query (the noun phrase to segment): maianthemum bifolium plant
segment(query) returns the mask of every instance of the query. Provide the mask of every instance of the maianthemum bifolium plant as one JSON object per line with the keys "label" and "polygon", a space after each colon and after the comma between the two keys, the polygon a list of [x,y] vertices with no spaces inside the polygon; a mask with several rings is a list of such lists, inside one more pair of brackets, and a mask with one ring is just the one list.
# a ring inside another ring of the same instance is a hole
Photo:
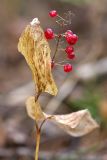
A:
{"label": "maianthemum bifolium plant", "polygon": [[[67,55],[67,60],[73,60],[75,57],[73,45],[77,43],[79,37],[70,30],[68,30],[63,33],[61,33],[55,34],[51,28],[47,28],[44,32],[40,25],[40,20],[39,22],[38,18],[34,18],[27,26],[21,36],[19,40],[18,47],[19,53],[20,51],[25,58],[25,59],[31,70],[33,75],[33,79],[35,83],[35,95],[27,98],[26,103],[27,112],[29,116],[30,117],[35,121],[36,131],[36,143],[35,160],[38,160],[39,148],[41,132],[43,124],[49,120],[53,121],[55,123],[60,127],[66,132],[72,136],[79,137],[77,136],[82,136],[90,132],[94,129],[98,127],[98,125],[94,119],[91,116],[88,110],[87,109],[72,113],[64,115],[50,115],[43,112],[40,105],[39,100],[39,96],[43,93],[41,92],[46,92],[54,96],[56,96],[58,91],[57,87],[52,76],[52,69],[53,69],[55,65],[61,65],[63,68],[64,72],[68,72],[72,71],[73,66],[69,63],[65,64],[65,60],[61,62],[57,63],[55,61],[56,54],[58,53],[59,46],[61,39],[65,40],[66,46],[64,50],[66,55]],[[65,19],[58,14],[56,10],[53,10],[48,13],[50,17],[55,19],[56,23],[60,25],[60,27],[64,27],[68,23],[70,23],[69,19]],[[56,39],[56,48],[54,53],[52,57],[52,59],[50,55],[51,51],[48,42],[48,41],[52,39]]]}

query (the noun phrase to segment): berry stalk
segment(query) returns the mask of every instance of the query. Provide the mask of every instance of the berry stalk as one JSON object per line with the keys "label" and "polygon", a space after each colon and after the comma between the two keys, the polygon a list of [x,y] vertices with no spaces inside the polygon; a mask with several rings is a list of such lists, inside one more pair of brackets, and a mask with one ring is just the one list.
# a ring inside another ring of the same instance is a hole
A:
{"label": "berry stalk", "polygon": [[53,62],[57,53],[60,40],[61,36],[59,34],[58,37],[56,47],[52,60]]}

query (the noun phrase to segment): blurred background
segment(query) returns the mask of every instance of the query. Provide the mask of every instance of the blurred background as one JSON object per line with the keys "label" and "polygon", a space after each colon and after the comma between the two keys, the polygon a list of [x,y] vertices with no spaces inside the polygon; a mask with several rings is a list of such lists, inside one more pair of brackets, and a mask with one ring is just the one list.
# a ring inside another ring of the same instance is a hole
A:
{"label": "blurred background", "polygon": [[[58,97],[53,97],[47,94],[42,94],[40,99],[43,110],[48,113],[57,114],[63,114],[72,112],[87,108],[89,109],[92,115],[100,125],[100,128],[85,136],[77,138],[71,137],[58,128],[54,124],[48,123],[44,125],[41,137],[40,152],[40,159],[47,160],[107,160],[107,0],[29,0],[1,0],[0,3],[0,77],[0,160],[34,160],[35,142],[35,133],[34,122],[27,115],[25,105],[25,101],[28,96],[34,94],[34,86],[31,73],[22,55],[18,52],[17,48],[18,40],[22,31],[23,31],[25,27],[33,18],[38,17],[44,30],[49,26],[57,32],[60,30],[53,19],[49,18],[48,11],[55,9],[62,17],[65,12],[71,11],[73,15],[71,19],[71,25],[64,29],[70,29],[79,36],[79,40],[75,47],[76,59],[72,61],[74,69],[73,73],[66,74],[61,67],[54,67],[53,72],[54,78],[59,89]],[[56,58],[64,58],[65,53],[60,52]],[[53,52],[54,47],[54,43],[53,41],[49,43]]]}

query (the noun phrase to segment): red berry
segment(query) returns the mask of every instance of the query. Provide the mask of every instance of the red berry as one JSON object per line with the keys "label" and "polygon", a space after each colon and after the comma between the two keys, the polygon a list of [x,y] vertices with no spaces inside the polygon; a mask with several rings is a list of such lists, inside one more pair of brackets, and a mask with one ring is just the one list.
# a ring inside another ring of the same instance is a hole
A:
{"label": "red berry", "polygon": [[68,30],[67,29],[66,34],[72,34],[74,33],[70,30]]}
{"label": "red berry", "polygon": [[55,62],[53,61],[51,61],[51,68],[54,68],[55,64]]}
{"label": "red berry", "polygon": [[47,28],[45,32],[44,31],[46,39],[53,39],[54,37],[54,33],[51,28]]}
{"label": "red berry", "polygon": [[78,36],[75,34],[67,34],[66,37],[66,41],[71,45],[77,44],[76,43],[78,40]]}
{"label": "red berry", "polygon": [[58,15],[56,10],[53,10],[49,12],[50,17],[56,17]]}
{"label": "red berry", "polygon": [[65,50],[65,51],[67,54],[71,54],[74,50],[72,46],[67,46]]}
{"label": "red berry", "polygon": [[67,55],[68,58],[70,59],[74,59],[75,57],[75,55],[73,51],[72,53]]}
{"label": "red berry", "polygon": [[72,65],[71,64],[67,64],[65,65],[64,66],[64,72],[68,72],[72,71]]}

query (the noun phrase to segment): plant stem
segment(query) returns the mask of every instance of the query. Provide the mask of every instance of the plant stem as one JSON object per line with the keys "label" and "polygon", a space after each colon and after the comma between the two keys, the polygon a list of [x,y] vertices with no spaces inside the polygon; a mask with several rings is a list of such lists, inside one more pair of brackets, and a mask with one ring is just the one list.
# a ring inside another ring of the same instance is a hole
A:
{"label": "plant stem", "polygon": [[42,127],[47,120],[52,118],[54,116],[49,116],[51,117],[48,117],[42,121],[41,125],[39,126],[37,122],[35,120],[36,130],[36,147],[35,156],[35,160],[38,160],[39,154],[39,150],[40,140],[41,136],[40,138],[41,134]]}
{"label": "plant stem", "polygon": [[36,149],[35,156],[35,160],[38,160],[39,152],[40,139],[40,133],[41,135],[40,129],[37,129],[36,132]]}
{"label": "plant stem", "polygon": [[52,61],[55,59],[56,54],[58,50],[59,43],[60,39],[60,35],[59,34],[57,41],[55,52],[53,56]]}

